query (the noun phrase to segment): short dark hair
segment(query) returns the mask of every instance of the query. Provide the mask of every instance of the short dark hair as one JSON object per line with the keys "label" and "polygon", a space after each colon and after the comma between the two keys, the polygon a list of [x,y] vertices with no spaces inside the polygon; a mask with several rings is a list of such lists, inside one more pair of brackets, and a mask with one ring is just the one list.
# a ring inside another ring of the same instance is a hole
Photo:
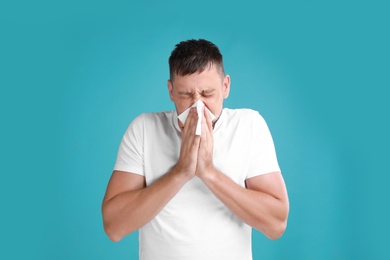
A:
{"label": "short dark hair", "polygon": [[176,45],[175,49],[173,50],[169,59],[170,78],[172,81],[175,75],[183,76],[195,73],[196,72],[200,73],[209,67],[215,65],[219,67],[222,77],[224,74],[223,59],[218,47],[211,42],[204,39],[194,40],[196,39],[190,39],[192,40],[183,41]]}

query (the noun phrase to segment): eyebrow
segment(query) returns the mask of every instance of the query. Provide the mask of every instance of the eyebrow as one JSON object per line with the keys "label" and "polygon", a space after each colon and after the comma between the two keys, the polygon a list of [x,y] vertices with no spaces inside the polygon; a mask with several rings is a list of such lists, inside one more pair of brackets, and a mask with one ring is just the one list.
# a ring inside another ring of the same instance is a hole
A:
{"label": "eyebrow", "polygon": [[178,94],[183,95],[191,95],[194,94],[190,91],[178,91]]}
{"label": "eyebrow", "polygon": [[211,93],[215,91],[215,88],[211,88],[213,89],[207,89],[202,91],[201,93],[203,94],[207,94]]}
{"label": "eyebrow", "polygon": [[[185,91],[178,91],[179,96],[180,95],[183,95],[190,96],[194,94],[192,91],[188,91],[184,90]],[[215,91],[215,88],[210,88],[212,89],[206,89],[201,91],[201,95],[208,94],[209,94]]]}

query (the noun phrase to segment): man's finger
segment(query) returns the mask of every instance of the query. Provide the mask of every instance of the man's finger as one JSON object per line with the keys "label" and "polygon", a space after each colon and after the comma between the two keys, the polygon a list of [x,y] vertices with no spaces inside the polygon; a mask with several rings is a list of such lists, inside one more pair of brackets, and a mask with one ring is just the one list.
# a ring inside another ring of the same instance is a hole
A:
{"label": "man's finger", "polygon": [[196,108],[191,108],[191,109],[189,113],[186,121],[184,125],[184,129],[187,133],[188,130],[190,133],[195,132],[195,130],[193,132],[192,129],[195,129],[196,129],[196,125],[198,120],[198,116],[196,110]]}
{"label": "man's finger", "polygon": [[204,118],[205,116],[207,126],[210,132],[212,132],[213,131],[212,122],[210,114],[207,110],[205,106],[204,107],[203,111],[204,115]]}

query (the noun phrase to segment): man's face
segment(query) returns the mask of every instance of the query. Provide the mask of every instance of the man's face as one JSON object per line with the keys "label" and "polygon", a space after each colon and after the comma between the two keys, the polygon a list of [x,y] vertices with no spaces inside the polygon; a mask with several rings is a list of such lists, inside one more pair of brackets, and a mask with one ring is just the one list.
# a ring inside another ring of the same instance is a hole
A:
{"label": "man's face", "polygon": [[[199,98],[211,112],[218,118],[222,111],[223,105],[223,99],[228,98],[230,87],[230,77],[227,75],[223,77],[216,66],[211,66],[200,73],[195,73],[183,76],[176,75],[172,81],[168,80],[168,87],[171,99],[175,104],[177,112],[179,115],[196,102]],[[182,127],[181,123],[179,122],[180,126]]]}

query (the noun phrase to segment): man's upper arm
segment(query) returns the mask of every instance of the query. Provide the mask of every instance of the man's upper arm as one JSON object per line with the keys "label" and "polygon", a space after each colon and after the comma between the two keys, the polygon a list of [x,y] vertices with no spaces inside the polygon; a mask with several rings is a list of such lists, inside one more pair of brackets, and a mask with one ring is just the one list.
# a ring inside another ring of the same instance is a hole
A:
{"label": "man's upper arm", "polygon": [[111,177],[107,187],[106,192],[104,199],[104,202],[108,200],[121,193],[128,191],[140,189],[144,188],[146,185],[144,176],[138,174],[127,172],[114,170]]}
{"label": "man's upper arm", "polygon": [[270,195],[276,198],[284,201],[288,201],[287,192],[284,180],[281,173],[279,172],[271,172],[273,173],[269,173],[253,177],[246,180],[246,187],[249,189],[265,193]]}

